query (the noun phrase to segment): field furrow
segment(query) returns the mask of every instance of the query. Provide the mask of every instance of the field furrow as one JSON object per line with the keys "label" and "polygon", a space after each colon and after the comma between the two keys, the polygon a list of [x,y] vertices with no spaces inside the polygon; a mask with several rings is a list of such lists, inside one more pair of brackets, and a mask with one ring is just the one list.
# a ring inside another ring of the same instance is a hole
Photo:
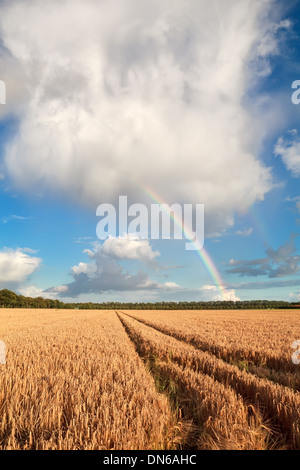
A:
{"label": "field furrow", "polygon": [[278,433],[284,436],[290,448],[300,449],[300,394],[294,392],[288,388],[271,382],[265,379],[258,378],[235,366],[229,364],[208,353],[195,349],[192,345],[186,344],[156,330],[122,313],[121,317],[138,338],[138,343],[143,355],[149,354],[166,362],[171,361],[176,363],[184,369],[190,369],[198,373],[206,374],[224,386],[232,389],[245,400],[247,404],[258,408],[272,430],[275,441]]}
{"label": "field furrow", "polygon": [[[209,315],[205,314],[205,321],[201,322],[204,312],[198,312],[198,316],[193,312],[188,312],[188,316],[175,314],[171,312],[166,312],[163,317],[156,312],[132,311],[126,313],[147,325],[175,338],[190,344],[204,352],[208,352],[227,362],[256,375],[261,378],[266,378],[276,383],[289,387],[295,391],[300,391],[300,374],[299,367],[292,362],[291,357],[293,351],[291,347],[294,340],[300,337],[300,325],[295,313],[280,312],[281,323],[276,322],[272,324],[264,323],[258,320],[246,322],[241,313],[239,315],[235,312],[232,320],[230,312],[226,312],[226,320],[218,313],[209,318]],[[264,315],[259,311],[260,316]]]}
{"label": "field furrow", "polygon": [[[232,449],[300,449],[300,393],[294,390],[299,382],[300,366],[292,364],[290,345],[292,341],[300,338],[300,318],[298,312],[221,312],[182,312],[78,310],[0,309],[0,338],[6,345],[6,364],[0,364],[0,449],[29,450],[75,450]],[[274,357],[278,359],[272,370],[266,367]],[[257,363],[247,361],[250,357],[254,358],[257,352]],[[289,386],[283,386],[285,377]]]}
{"label": "field furrow", "polygon": [[6,343],[7,351],[6,365],[0,365],[0,449],[168,449],[176,447],[178,428],[167,398],[156,391],[152,376],[145,368],[115,313],[94,311],[83,312],[17,311],[1,311],[0,338]]}

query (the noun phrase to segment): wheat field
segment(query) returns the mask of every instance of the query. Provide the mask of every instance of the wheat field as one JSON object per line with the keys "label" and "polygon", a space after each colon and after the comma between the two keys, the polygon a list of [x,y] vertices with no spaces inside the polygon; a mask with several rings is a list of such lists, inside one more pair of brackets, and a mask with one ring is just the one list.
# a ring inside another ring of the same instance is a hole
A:
{"label": "wheat field", "polygon": [[300,338],[300,314],[292,310],[245,311],[131,311],[12,309],[0,309],[0,338],[6,345],[6,364],[0,364],[0,450],[75,450],[162,450],[217,450],[222,449],[245,450],[300,449],[300,367],[292,363],[292,342]]}

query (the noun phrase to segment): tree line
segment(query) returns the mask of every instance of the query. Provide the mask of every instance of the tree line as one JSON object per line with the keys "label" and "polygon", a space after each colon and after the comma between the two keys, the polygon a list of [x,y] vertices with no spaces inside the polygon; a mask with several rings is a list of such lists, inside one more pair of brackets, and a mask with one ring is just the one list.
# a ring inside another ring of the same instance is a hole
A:
{"label": "tree line", "polygon": [[196,310],[202,310],[206,309],[210,310],[223,309],[269,309],[292,308],[300,308],[300,305],[296,302],[290,302],[274,300],[260,300],[238,301],[200,301],[160,302],[125,302],[109,302],[97,303],[91,302],[65,303],[59,300],[47,299],[40,297],[33,298],[19,295],[9,289],[4,289],[0,291],[0,308],[29,308],[74,309],[129,310]]}

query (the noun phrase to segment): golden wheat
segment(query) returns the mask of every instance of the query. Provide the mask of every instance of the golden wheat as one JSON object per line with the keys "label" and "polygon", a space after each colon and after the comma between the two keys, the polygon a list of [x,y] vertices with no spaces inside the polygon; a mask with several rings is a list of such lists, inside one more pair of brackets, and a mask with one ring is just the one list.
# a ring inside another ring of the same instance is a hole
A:
{"label": "golden wheat", "polygon": [[131,311],[127,313],[164,333],[166,333],[191,344],[203,351],[207,351],[229,363],[237,365],[248,370],[260,377],[265,377],[280,384],[291,387],[295,390],[300,390],[300,380],[299,367],[292,362],[291,358],[293,351],[291,346],[294,341],[300,338],[300,316],[297,311],[285,310],[264,311],[260,310],[238,311],[167,311],[163,313],[155,311]]}
{"label": "golden wheat", "polygon": [[126,313],[107,311],[0,309],[0,339],[6,342],[7,356],[6,365],[0,365],[0,449],[98,449],[102,450],[177,449],[239,449],[300,448],[300,393],[293,391],[300,385],[299,370],[291,361],[291,343],[300,337],[300,321],[298,312],[284,311],[201,311],[164,312],[130,311]]}
{"label": "golden wheat", "polygon": [[[192,370],[186,360],[187,356],[184,346],[171,338],[166,338],[166,343],[161,334],[139,324],[133,320],[120,315],[122,321],[129,334],[143,358],[150,362],[151,368],[160,377],[160,381],[170,383],[176,387],[176,394],[183,408],[185,417],[191,418],[194,426],[194,435],[198,436],[194,445],[199,449],[231,449],[235,450],[266,449],[270,431],[264,426],[259,411],[251,407],[250,413],[247,405],[245,405],[242,399],[231,387],[214,380],[214,378],[197,371]],[[178,353],[182,358],[180,365],[172,363]]]}
{"label": "golden wheat", "polygon": [[147,449],[172,447],[174,422],[168,401],[163,395],[157,393],[151,375],[146,371],[115,314],[111,312],[37,311],[0,311],[1,321],[0,338],[7,343],[7,364],[0,366],[0,448],[5,449]]}
{"label": "golden wheat", "polygon": [[134,331],[138,338],[138,343],[144,354],[149,353],[166,361],[171,358],[175,362],[181,366],[211,376],[217,381],[233,389],[245,399],[247,403],[259,408],[270,422],[275,434],[278,432],[285,436],[287,443],[292,448],[300,448],[300,394],[294,392],[288,388],[271,382],[266,379],[259,378],[223,361],[208,353],[196,349],[192,346],[160,332],[123,314],[125,321]]}

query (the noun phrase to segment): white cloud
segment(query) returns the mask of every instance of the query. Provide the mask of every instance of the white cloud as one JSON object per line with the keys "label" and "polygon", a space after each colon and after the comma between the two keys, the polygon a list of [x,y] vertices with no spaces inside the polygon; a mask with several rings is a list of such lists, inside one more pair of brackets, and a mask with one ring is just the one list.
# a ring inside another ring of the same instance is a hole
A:
{"label": "white cloud", "polygon": [[20,287],[18,290],[19,294],[23,295],[23,296],[35,298],[36,297],[43,296],[43,289],[41,289],[37,287],[34,285],[25,285],[27,286]]}
{"label": "white cloud", "polygon": [[162,288],[173,289],[180,289],[181,287],[180,285],[174,282],[170,281],[169,282],[165,282],[162,286]]}
{"label": "white cloud", "polygon": [[217,287],[214,285],[203,285],[205,286],[201,287],[201,290],[212,291],[216,292],[217,291]]}
{"label": "white cloud", "polygon": [[49,295],[45,296],[45,293],[43,289],[39,288],[34,285],[26,285],[18,288],[18,293],[26,297],[36,298],[37,297],[41,297],[45,298],[46,297],[49,299],[54,299],[56,298],[55,294],[50,294],[49,292]]}
{"label": "white cloud", "polygon": [[240,300],[239,296],[238,298],[234,289],[223,289],[222,294],[220,293],[218,288],[214,285],[205,285],[200,288],[200,290],[205,292],[205,301],[240,301]]}
{"label": "white cloud", "polygon": [[236,231],[236,235],[240,236],[244,236],[245,237],[250,236],[253,232],[253,228],[251,227],[248,229],[240,230]]}
{"label": "white cloud", "polygon": [[4,224],[6,224],[10,222],[11,221],[25,221],[32,218],[33,217],[27,217],[16,215],[12,214],[14,215],[5,216],[0,219],[0,222]]}
{"label": "white cloud", "polygon": [[34,249],[27,247],[23,247],[22,250],[22,252],[29,254],[37,254],[39,250]]}
{"label": "white cloud", "polygon": [[110,237],[106,239],[102,247],[102,253],[113,256],[119,259],[138,260],[147,264],[151,264],[160,253],[157,251],[152,251],[152,247],[150,245],[149,240],[138,240],[134,239],[129,236],[123,237]]}
{"label": "white cloud", "polygon": [[[285,139],[281,137],[277,141],[275,147],[274,152],[276,156],[280,156],[287,169],[291,172],[294,177],[300,177],[300,139],[296,137],[292,140]],[[295,133],[292,134],[295,135]]]}
{"label": "white cloud", "polygon": [[285,200],[287,200],[287,202],[291,202],[295,203],[295,206],[298,213],[300,213],[300,196],[295,196],[297,197],[289,197]]}
{"label": "white cloud", "polygon": [[21,249],[16,249],[16,250],[5,248],[0,253],[0,284],[3,285],[23,282],[24,281],[39,268],[42,260],[37,257],[31,256]]}
{"label": "white cloud", "polygon": [[[86,263],[80,262],[77,266],[73,266],[71,269],[72,273],[73,273],[76,275],[83,273],[90,275],[94,274],[95,273],[97,269],[95,265],[93,265]],[[63,292],[63,290],[60,290],[60,292]],[[63,287],[65,286],[61,286],[59,287]]]}
{"label": "white cloud", "polygon": [[206,208],[206,231],[213,233],[232,225],[235,212],[244,211],[256,201],[262,199],[272,186],[270,171],[258,159],[257,150],[268,128],[251,115],[243,100],[258,72],[257,65],[262,57],[265,75],[269,71],[268,57],[278,51],[277,30],[289,27],[282,23],[276,26],[272,18],[273,0],[191,0],[187,2],[182,0],[141,2],[137,0],[69,1],[48,0],[27,2],[11,0],[0,4],[0,36],[6,49],[0,57],[0,64],[7,86],[8,104],[0,109],[2,113],[11,113],[19,118],[19,132],[6,148],[5,170],[15,186],[30,191],[49,190],[81,201],[95,208],[102,202],[109,202],[121,194],[128,194],[134,202],[140,202],[144,194],[139,187],[144,184],[156,190],[167,202],[204,203]]}
{"label": "white cloud", "polygon": [[290,293],[289,296],[291,300],[290,300],[291,302],[300,301],[300,292],[296,292],[298,293]]}
{"label": "white cloud", "polygon": [[118,260],[137,260],[151,267],[155,257],[160,254],[157,252],[153,252],[148,240],[134,240],[129,237],[109,238],[102,245],[96,244],[93,249],[86,249],[82,252],[88,255],[90,261],[87,263],[81,262],[71,268],[72,282],[68,284],[52,287],[44,292],[52,294],[60,294],[65,297],[73,298],[83,294],[111,292],[142,291],[157,291],[159,290],[170,291],[181,287],[173,282],[166,282],[163,284],[149,278],[148,274],[144,271],[140,270],[134,274],[124,270],[123,267],[118,264]]}
{"label": "white cloud", "polygon": [[224,292],[224,296],[219,296],[219,300],[234,301],[240,301],[240,299],[236,294],[235,290],[233,289],[229,289]]}
{"label": "white cloud", "polygon": [[54,292],[59,294],[60,293],[66,293],[68,291],[68,287],[65,285],[60,285],[62,286],[57,286],[52,289]]}

